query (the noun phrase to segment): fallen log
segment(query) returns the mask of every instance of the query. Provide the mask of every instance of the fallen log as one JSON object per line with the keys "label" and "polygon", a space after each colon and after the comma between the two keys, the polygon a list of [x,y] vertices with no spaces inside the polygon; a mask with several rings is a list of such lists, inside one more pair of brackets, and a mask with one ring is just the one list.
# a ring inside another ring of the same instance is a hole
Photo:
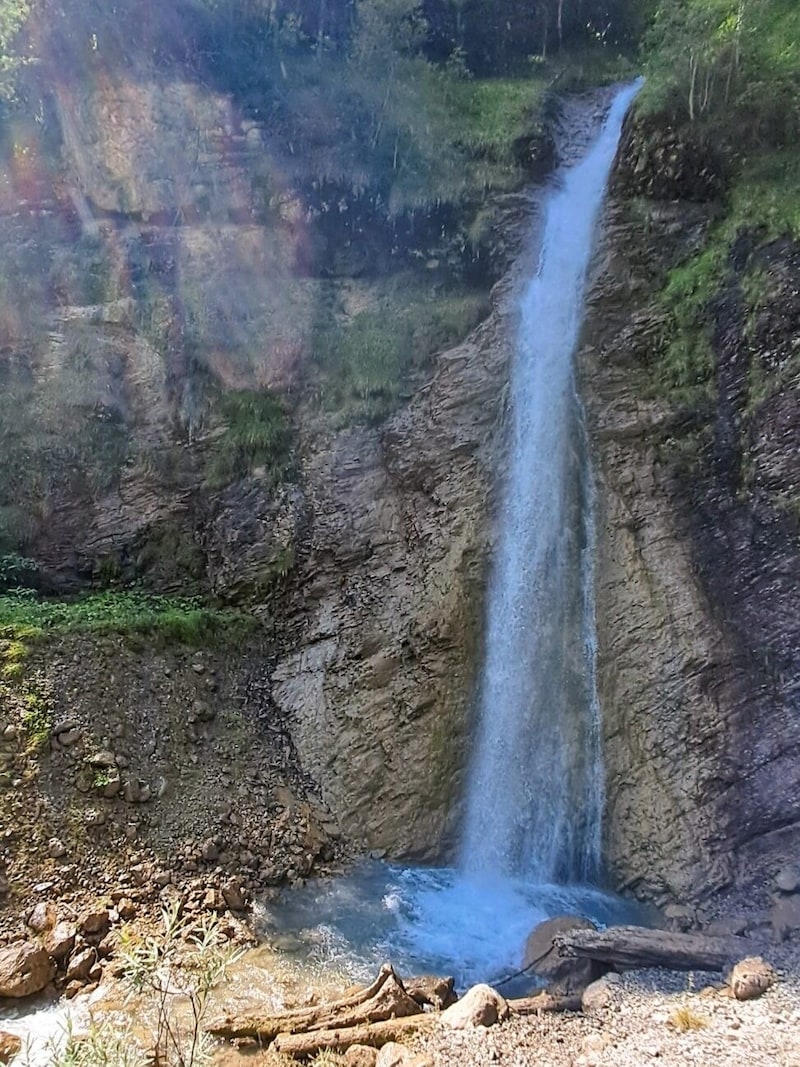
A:
{"label": "fallen log", "polygon": [[263,1042],[270,1042],[280,1034],[296,1034],[349,1027],[412,1016],[422,1012],[422,1006],[410,996],[390,965],[384,965],[375,981],[367,988],[338,1001],[291,1010],[274,1016],[229,1016],[211,1023],[206,1029],[210,1034],[228,1039],[241,1038],[255,1038]]}
{"label": "fallen log", "polygon": [[674,932],[627,925],[610,927],[604,930],[576,929],[554,936],[554,945],[559,954],[565,957],[579,957],[597,960],[622,969],[659,968],[674,970],[691,970],[722,971],[742,954],[742,941],[738,938]]}
{"label": "fallen log", "polygon": [[310,1058],[323,1051],[344,1052],[351,1046],[356,1044],[379,1048],[390,1042],[399,1041],[410,1034],[432,1028],[437,1018],[436,1013],[421,1013],[416,1016],[328,1030],[318,1030],[305,1033],[281,1033],[275,1039],[271,1047],[276,1051],[300,1059]]}
{"label": "fallen log", "polygon": [[526,1016],[538,1014],[542,1012],[577,1012],[581,1010],[581,996],[569,995],[556,995],[543,991],[533,996],[509,1000],[507,1002],[509,1010],[512,1015]]}

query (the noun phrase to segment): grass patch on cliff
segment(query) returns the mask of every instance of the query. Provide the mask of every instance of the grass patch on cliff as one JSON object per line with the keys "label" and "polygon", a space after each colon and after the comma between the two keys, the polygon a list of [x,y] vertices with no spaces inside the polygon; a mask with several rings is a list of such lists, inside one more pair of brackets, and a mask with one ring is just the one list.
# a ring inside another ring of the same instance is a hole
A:
{"label": "grass patch on cliff", "polygon": [[73,600],[40,599],[27,593],[10,593],[0,596],[0,638],[13,647],[14,642],[28,643],[49,635],[70,633],[140,635],[188,645],[199,645],[213,639],[237,640],[246,635],[255,625],[255,619],[237,612],[218,610],[207,607],[196,598],[172,598],[132,591],[97,593]]}
{"label": "grass patch on cliff", "polygon": [[705,247],[668,273],[658,299],[665,316],[663,343],[654,365],[656,390],[680,402],[692,402],[706,394],[713,375],[714,363],[711,341],[713,326],[711,305],[716,295],[733,281],[739,285],[746,312],[750,313],[764,301],[765,280],[756,269],[735,270],[732,259],[737,240],[748,235],[755,247],[785,237],[800,239],[800,158],[795,151],[775,150],[746,161],[731,184],[725,213],[711,229]]}
{"label": "grass patch on cliff", "polygon": [[291,460],[291,428],[285,405],[279,397],[270,392],[240,391],[221,395],[217,401],[217,408],[224,428],[213,444],[206,470],[207,484],[213,488],[220,488],[259,469],[273,486],[279,484],[288,471]]}
{"label": "grass patch on cliff", "polygon": [[317,389],[322,406],[333,413],[340,424],[379,422],[397,408],[409,391],[412,373],[428,365],[434,354],[460,343],[489,311],[488,297],[480,293],[437,294],[428,298],[413,293],[394,295],[377,306],[360,312],[348,324],[329,321],[319,330],[315,339],[315,357],[320,373]]}

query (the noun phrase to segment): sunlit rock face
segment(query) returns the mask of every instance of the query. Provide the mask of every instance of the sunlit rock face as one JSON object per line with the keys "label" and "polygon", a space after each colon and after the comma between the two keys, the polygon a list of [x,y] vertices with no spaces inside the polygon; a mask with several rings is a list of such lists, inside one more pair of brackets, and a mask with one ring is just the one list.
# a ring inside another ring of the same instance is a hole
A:
{"label": "sunlit rock face", "polygon": [[[621,160],[585,332],[581,371],[597,465],[599,505],[598,620],[607,799],[606,854],[614,882],[650,896],[687,899],[756,888],[800,847],[800,619],[797,434],[800,430],[796,364],[800,262],[797,248],[785,240],[764,244],[754,235],[744,235],[731,262],[727,288],[710,303],[714,369],[706,400],[689,404],[658,390],[655,367],[659,351],[659,310],[653,298],[664,272],[698,247],[716,211],[710,180],[697,192],[698,166],[687,189],[673,149],[674,176],[661,167],[656,199],[647,196],[648,166],[635,167],[639,147],[634,129]],[[756,266],[767,286],[754,313],[746,313],[740,279]]]}
{"label": "sunlit rock face", "polygon": [[[0,488],[0,538],[39,562],[42,589],[59,593],[133,578],[159,591],[212,593],[256,611],[268,630],[271,680],[262,697],[288,723],[302,773],[337,817],[349,840],[391,854],[430,858],[446,853],[458,815],[495,486],[501,465],[512,278],[498,288],[489,320],[462,345],[449,345],[420,369],[389,420],[351,426],[313,394],[314,333],[330,306],[343,321],[376,306],[387,273],[403,232],[369,231],[347,204],[297,184],[263,124],[243,116],[228,97],[196,83],[144,76],[91,55],[82,80],[54,78],[46,133],[20,117],[5,149],[0,230],[6,249],[0,308],[2,429],[7,472]],[[212,464],[224,428],[218,405],[228,392],[266,390],[280,393],[291,425],[291,462],[278,484],[263,468],[215,481]],[[499,210],[497,240],[507,263],[528,234],[533,205],[528,196],[508,196]],[[425,221],[417,219],[412,237],[414,269],[436,299],[443,271],[425,251]]]}

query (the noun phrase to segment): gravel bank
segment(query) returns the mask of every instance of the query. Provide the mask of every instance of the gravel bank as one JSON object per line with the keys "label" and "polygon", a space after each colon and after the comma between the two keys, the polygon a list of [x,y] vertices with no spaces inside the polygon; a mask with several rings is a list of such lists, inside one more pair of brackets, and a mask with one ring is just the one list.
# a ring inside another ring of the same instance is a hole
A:
{"label": "gravel bank", "polygon": [[[431,1056],[435,1067],[481,1067],[495,1063],[511,1067],[640,1067],[651,1063],[660,1067],[800,1067],[800,951],[782,950],[763,954],[778,967],[779,983],[759,1000],[739,1003],[719,992],[720,976],[656,971],[630,972],[613,985],[610,1006],[587,1015],[543,1015],[537,1018],[517,1019],[485,1031],[453,1032],[442,1029],[416,1042],[415,1047]],[[681,1021],[698,1028],[680,1030]]]}

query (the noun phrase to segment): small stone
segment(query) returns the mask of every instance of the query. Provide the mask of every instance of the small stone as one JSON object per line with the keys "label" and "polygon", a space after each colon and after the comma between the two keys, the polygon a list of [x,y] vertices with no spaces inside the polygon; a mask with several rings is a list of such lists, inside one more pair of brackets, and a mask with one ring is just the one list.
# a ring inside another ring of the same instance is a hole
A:
{"label": "small stone", "polygon": [[239,911],[246,910],[248,904],[247,899],[242,890],[240,883],[235,880],[231,880],[222,886],[222,895],[226,905],[231,911]]}
{"label": "small stone", "polygon": [[74,980],[66,984],[64,991],[64,997],[68,1000],[72,999],[83,990],[83,982],[78,980]]}
{"label": "small stone", "polygon": [[4,1031],[0,1031],[0,1064],[7,1065],[22,1050],[22,1040],[16,1035]]}
{"label": "small stone", "polygon": [[28,926],[36,933],[41,934],[55,926],[57,919],[57,914],[55,906],[51,903],[43,901],[39,901],[33,909],[28,919]]}
{"label": "small stone", "polygon": [[215,841],[209,838],[201,845],[201,854],[203,859],[207,862],[213,862],[217,860],[219,856],[219,849]]}
{"label": "small stone", "polygon": [[17,737],[18,732],[16,727],[12,724],[8,724],[3,731],[3,738],[8,741],[13,740]]}
{"label": "small stone", "polygon": [[60,859],[67,855],[67,848],[59,838],[51,838],[48,843],[48,855],[54,859]]}
{"label": "small stone", "polygon": [[695,910],[687,906],[675,904],[670,904],[664,910],[664,917],[666,921],[667,928],[681,932],[687,932],[693,928],[696,924],[697,916]]}
{"label": "small stone", "polygon": [[196,721],[203,722],[212,722],[216,716],[216,711],[208,702],[200,700],[195,700],[192,706],[192,712]]}
{"label": "small stone", "polygon": [[61,735],[79,727],[79,723],[74,719],[66,718],[68,719],[59,720],[55,725],[53,729],[53,734],[61,740]]}
{"label": "small stone", "polygon": [[800,867],[785,867],[780,870],[776,876],[775,883],[776,887],[781,894],[792,894],[800,892]]}
{"label": "small stone", "polygon": [[407,1048],[399,1043],[389,1042],[382,1047],[378,1053],[375,1063],[375,1067],[407,1067],[408,1063],[411,1058],[411,1054]]}
{"label": "small stone", "polygon": [[749,957],[734,965],[728,977],[729,986],[736,1000],[748,1000],[760,997],[774,984],[776,975],[773,968],[760,957]]}
{"label": "small stone", "polygon": [[581,1006],[583,1011],[588,1014],[604,1010],[610,1007],[614,999],[614,993],[613,986],[603,977],[591,983],[583,992],[581,999]]}
{"label": "small stone", "polygon": [[71,747],[79,741],[81,737],[81,730],[74,728],[57,735],[57,740],[60,745],[64,747]]}
{"label": "small stone", "polygon": [[116,758],[114,753],[110,750],[100,750],[95,752],[86,758],[86,762],[91,766],[97,768],[112,768],[116,766]]}
{"label": "small stone", "polygon": [[84,982],[88,977],[90,972],[96,961],[96,954],[94,948],[88,947],[75,953],[70,959],[67,967],[66,976],[67,983],[75,981]]}
{"label": "small stone", "polygon": [[217,890],[213,888],[208,888],[204,895],[202,905],[205,910],[222,910],[224,903],[221,893]]}
{"label": "small stone", "polygon": [[508,1017],[508,1006],[503,997],[488,985],[479,984],[474,986],[456,1003],[440,1014],[441,1021],[454,1029],[466,1029],[491,1026]]}
{"label": "small stone", "polygon": [[352,1045],[344,1054],[344,1063],[349,1067],[376,1067],[378,1056],[377,1050],[368,1046],[360,1045]]}
{"label": "small stone", "polygon": [[132,900],[123,897],[119,901],[117,906],[120,919],[126,922],[130,921],[136,918],[137,914],[137,910],[136,906]]}
{"label": "small stone", "polygon": [[84,934],[90,936],[99,936],[103,938],[110,928],[110,917],[107,909],[98,909],[92,910],[90,909],[83,912],[78,919],[78,923],[79,927]]}

